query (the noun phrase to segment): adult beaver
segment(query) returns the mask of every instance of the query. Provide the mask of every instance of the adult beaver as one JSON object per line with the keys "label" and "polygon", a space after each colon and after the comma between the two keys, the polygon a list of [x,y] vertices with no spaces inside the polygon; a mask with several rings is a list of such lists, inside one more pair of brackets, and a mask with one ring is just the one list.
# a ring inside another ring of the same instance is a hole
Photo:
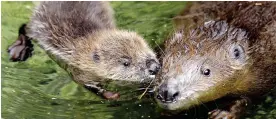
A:
{"label": "adult beaver", "polygon": [[276,83],[276,2],[199,2],[197,3],[189,3],[189,5],[180,15],[175,18],[177,29],[172,37],[165,42],[165,47],[162,68],[158,77],[161,82],[156,94],[156,100],[161,107],[170,110],[178,110],[187,109],[194,106],[221,98],[230,97],[231,99],[227,106],[222,109],[217,109],[211,112],[209,117],[218,119],[227,118],[239,118],[253,98],[257,98],[273,89]]}
{"label": "adult beaver", "polygon": [[89,2],[70,2],[66,1],[58,2],[41,2],[34,11],[30,21],[27,25],[24,25],[20,28],[18,40],[13,45],[9,47],[9,52],[12,60],[17,61],[25,60],[30,56],[30,52],[32,48],[30,44],[30,39],[35,39],[38,43],[50,56],[53,59],[73,77],[74,81],[100,94],[106,98],[111,99],[117,98],[119,95],[106,90],[101,87],[104,82],[108,80],[116,80],[134,82],[150,82],[157,72],[159,68],[159,64],[155,54],[147,44],[144,39],[134,32],[117,29],[113,18],[113,11],[108,2],[93,1]]}

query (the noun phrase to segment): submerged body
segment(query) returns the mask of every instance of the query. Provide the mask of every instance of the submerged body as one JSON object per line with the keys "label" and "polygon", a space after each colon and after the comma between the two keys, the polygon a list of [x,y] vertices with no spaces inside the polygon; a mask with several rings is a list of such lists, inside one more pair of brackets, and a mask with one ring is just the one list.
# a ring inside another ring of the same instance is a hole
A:
{"label": "submerged body", "polygon": [[156,96],[158,104],[162,107],[169,110],[179,110],[188,109],[194,106],[224,97],[235,97],[228,108],[220,109],[211,112],[210,118],[239,118],[244,111],[245,107],[251,102],[251,98],[259,97],[274,88],[276,84],[276,2],[200,2],[191,4],[188,8],[183,11],[182,15],[175,17],[177,29],[172,37],[165,42],[165,51],[162,68],[159,76],[160,84]]}
{"label": "submerged body", "polygon": [[[37,41],[38,43],[48,54],[54,60],[71,75],[76,82],[103,95],[106,98],[113,98],[118,97],[118,94],[108,92],[101,87],[107,80],[117,80],[131,82],[148,82],[152,80],[159,68],[159,64],[154,52],[149,47],[144,39],[134,32],[126,31],[117,29],[115,23],[113,16],[113,11],[108,2],[93,1],[89,2],[69,2],[64,1],[60,2],[41,2],[35,9],[32,17],[26,28],[27,33],[23,34]],[[11,50],[17,48],[12,46]]]}

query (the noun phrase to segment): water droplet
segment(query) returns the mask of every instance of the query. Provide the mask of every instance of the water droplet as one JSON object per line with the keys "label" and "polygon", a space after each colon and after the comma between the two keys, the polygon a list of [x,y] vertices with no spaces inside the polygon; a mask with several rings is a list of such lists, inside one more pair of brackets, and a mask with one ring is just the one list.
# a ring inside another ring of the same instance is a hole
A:
{"label": "water droplet", "polygon": [[143,105],[139,104],[140,107]]}

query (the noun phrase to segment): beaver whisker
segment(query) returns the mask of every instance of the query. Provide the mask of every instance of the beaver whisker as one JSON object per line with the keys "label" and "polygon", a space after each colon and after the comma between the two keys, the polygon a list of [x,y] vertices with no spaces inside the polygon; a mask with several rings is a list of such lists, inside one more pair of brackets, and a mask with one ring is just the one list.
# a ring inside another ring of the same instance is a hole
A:
{"label": "beaver whisker", "polygon": [[206,105],[204,103],[197,99],[192,97],[192,100],[194,100],[198,102],[198,103],[202,105],[208,110],[210,109],[206,106],[208,105]]}
{"label": "beaver whisker", "polygon": [[158,43],[155,41],[154,42],[161,52],[163,56],[164,54],[165,56],[165,53]]}
{"label": "beaver whisker", "polygon": [[146,87],[145,91],[137,98],[140,99],[145,95],[146,91],[147,92],[151,85],[154,81],[156,79],[152,79],[154,80],[151,80],[150,84]]}

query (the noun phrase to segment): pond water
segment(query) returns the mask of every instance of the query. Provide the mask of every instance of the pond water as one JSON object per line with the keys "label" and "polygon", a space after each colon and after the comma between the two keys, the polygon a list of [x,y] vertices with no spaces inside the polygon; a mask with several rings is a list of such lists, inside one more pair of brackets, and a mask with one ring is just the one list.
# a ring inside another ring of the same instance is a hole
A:
{"label": "pond water", "polygon": [[[59,68],[57,64],[48,57],[42,49],[35,45],[34,56],[25,62],[16,63],[8,61],[8,55],[6,51],[7,47],[16,39],[19,26],[23,23],[27,23],[34,5],[33,2],[2,2],[1,11],[2,22],[1,37],[1,68],[2,72],[1,79],[2,93],[1,98],[2,118],[7,119],[45,119],[43,118],[68,119],[72,118],[81,119],[85,119],[89,118],[96,119],[107,119],[111,118],[124,119],[132,119],[169,118],[169,115],[163,113],[155,104],[154,100],[147,95],[140,100],[136,98],[142,93],[135,91],[129,87],[120,88],[110,86],[109,88],[118,89],[122,93],[122,97],[117,101],[112,101],[104,100],[75,83],[71,79],[63,69]],[[173,27],[171,22],[171,18],[179,13],[185,6],[185,2],[132,2],[111,2],[111,5],[114,7],[117,24],[119,28],[132,30],[137,32],[147,39],[151,46],[155,47],[167,37]],[[254,109],[246,118],[276,118],[276,103],[274,97],[267,97],[261,105],[256,105]],[[206,118],[206,115],[200,115],[200,110],[195,109],[186,113],[181,113],[172,117],[177,118],[181,118],[185,117],[194,118]]]}

